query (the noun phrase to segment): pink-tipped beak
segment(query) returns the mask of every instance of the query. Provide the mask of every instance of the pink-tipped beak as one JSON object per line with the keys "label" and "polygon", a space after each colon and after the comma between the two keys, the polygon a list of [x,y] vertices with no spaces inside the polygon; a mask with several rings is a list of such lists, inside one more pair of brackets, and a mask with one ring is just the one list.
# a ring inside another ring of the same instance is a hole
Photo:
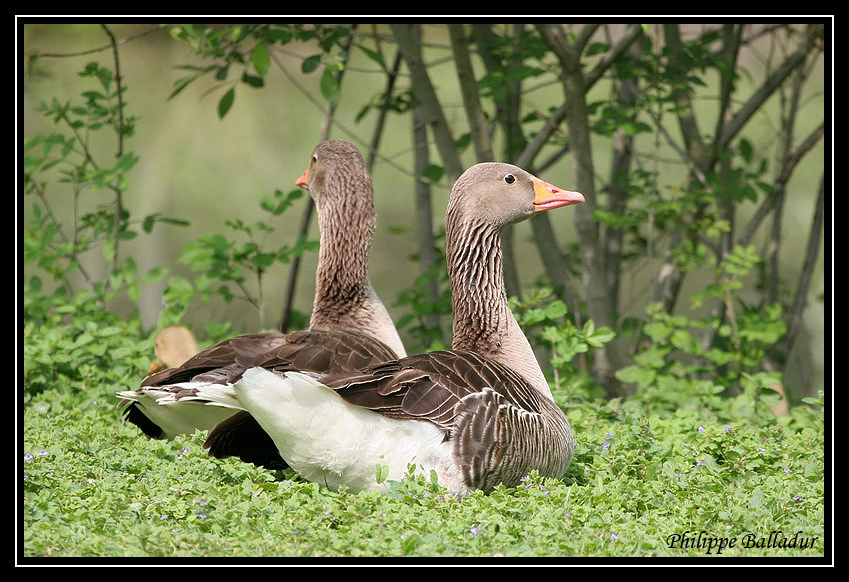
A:
{"label": "pink-tipped beak", "polygon": [[572,191],[564,190],[536,178],[533,179],[535,192],[534,207],[535,212],[544,211],[563,206],[584,202],[584,197],[581,193]]}
{"label": "pink-tipped beak", "polygon": [[308,188],[308,178],[309,168],[302,173],[302,174],[295,182],[296,186],[300,187],[306,190],[310,189]]}

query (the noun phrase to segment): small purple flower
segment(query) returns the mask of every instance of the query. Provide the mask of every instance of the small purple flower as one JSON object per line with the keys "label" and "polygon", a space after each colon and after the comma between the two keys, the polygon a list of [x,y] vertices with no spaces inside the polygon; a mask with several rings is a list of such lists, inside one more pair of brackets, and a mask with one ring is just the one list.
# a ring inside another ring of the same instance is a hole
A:
{"label": "small purple flower", "polygon": [[785,467],[783,470],[784,473],[790,473],[790,471],[791,471],[789,467]]}
{"label": "small purple flower", "polygon": [[705,432],[705,428],[701,426],[698,427],[698,431],[699,433],[703,433]]}
{"label": "small purple flower", "polygon": [[801,496],[797,496],[795,495],[791,498],[795,501],[803,501],[805,498]]}
{"label": "small purple flower", "polygon": [[469,530],[472,535],[477,536],[479,532],[479,528],[476,526],[474,526]]}
{"label": "small purple flower", "polygon": [[610,443],[606,442],[601,446],[602,450],[610,447]]}
{"label": "small purple flower", "polygon": [[41,449],[39,452],[40,457],[41,456],[45,456],[49,454],[45,449]]}
{"label": "small purple flower", "polygon": [[608,431],[605,436],[605,438],[610,438],[614,436],[614,434],[612,432]]}
{"label": "small purple flower", "polygon": [[731,432],[731,430],[732,430],[730,426],[724,426],[722,430],[726,432]]}
{"label": "small purple flower", "polygon": [[617,538],[616,534],[615,533],[611,533],[610,538],[610,540],[616,540]]}
{"label": "small purple flower", "polygon": [[24,460],[27,461],[31,461],[33,457],[32,454],[27,453],[26,455],[25,453]]}
{"label": "small purple flower", "polygon": [[766,453],[765,449],[761,448],[758,448],[758,450],[761,454],[765,454]]}

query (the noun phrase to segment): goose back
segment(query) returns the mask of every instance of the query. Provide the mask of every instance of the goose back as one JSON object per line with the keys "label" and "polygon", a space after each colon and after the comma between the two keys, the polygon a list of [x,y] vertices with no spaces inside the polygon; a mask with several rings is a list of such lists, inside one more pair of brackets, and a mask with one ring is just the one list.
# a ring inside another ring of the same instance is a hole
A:
{"label": "goose back", "polygon": [[513,487],[534,468],[544,476],[560,476],[569,464],[574,449],[574,437],[564,413],[554,402],[542,395],[522,376],[509,367],[477,353],[461,350],[441,350],[378,364],[363,372],[315,376],[322,384],[334,390],[348,403],[399,421],[428,421],[444,431],[444,440],[452,442],[452,455],[466,487],[490,491],[498,482]]}
{"label": "goose back", "polygon": [[[227,385],[236,382],[260,355],[288,358],[299,369],[316,372],[349,371],[360,368],[373,361],[380,361],[405,355],[404,347],[388,313],[370,283],[367,266],[375,225],[372,184],[359,150],[352,144],[338,139],[319,143],[313,151],[309,166],[295,184],[308,189],[316,204],[320,233],[319,263],[316,274],[316,288],[309,330],[286,334],[278,332],[245,335],[218,343],[200,352],[180,366],[154,373],[144,379],[139,389],[119,392],[126,419],[136,424],[149,436],[170,438],[183,432],[208,429],[233,414],[233,410],[207,405],[198,396],[197,387],[207,385]],[[221,427],[210,444],[217,456],[242,455],[236,444],[245,443],[247,457],[258,458],[255,449],[267,450],[269,441],[257,443],[256,436],[262,432],[244,412]],[[276,466],[285,465],[276,453],[267,457],[266,463]],[[167,402],[186,406],[171,406],[167,412],[159,406]]]}

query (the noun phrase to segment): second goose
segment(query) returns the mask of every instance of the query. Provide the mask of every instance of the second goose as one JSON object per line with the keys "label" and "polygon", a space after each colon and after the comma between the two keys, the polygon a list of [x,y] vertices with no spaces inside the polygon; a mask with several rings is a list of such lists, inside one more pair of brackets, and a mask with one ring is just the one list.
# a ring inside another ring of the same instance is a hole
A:
{"label": "second goose", "polygon": [[[258,355],[282,352],[295,361],[300,369],[315,372],[348,371],[360,369],[369,363],[405,356],[405,350],[387,311],[372,287],[366,270],[375,227],[375,218],[371,179],[358,149],[352,144],[338,139],[318,143],[312,154],[309,167],[295,183],[308,190],[316,205],[320,234],[320,242],[314,302],[309,329],[285,334],[275,332],[245,335],[221,342],[201,351],[182,365],[152,374],[143,380],[139,389],[119,392],[127,419],[137,425],[149,436],[167,438],[199,429],[206,430],[226,418],[234,434],[248,435],[249,450],[240,452],[245,459],[260,465],[279,468],[285,465],[270,440],[247,414],[218,406],[207,406],[190,398],[202,385],[235,382]],[[173,403],[167,407],[159,404],[164,398]]]}
{"label": "second goose", "polygon": [[[510,164],[484,163],[471,167],[455,182],[446,213],[446,253],[452,290],[453,334],[452,349],[394,359],[354,372],[319,373],[298,369],[290,359],[271,353],[256,359],[235,384],[202,386],[192,398],[248,411],[273,441],[283,459],[306,479],[335,488],[343,486],[355,491],[378,487],[375,467],[388,466],[388,480],[400,479],[412,464],[426,474],[435,470],[439,483],[460,496],[472,489],[490,490],[499,483],[514,486],[534,469],[544,476],[560,477],[571,461],[575,441],[569,422],[556,403],[529,344],[509,308],[503,280],[500,232],[506,226],[552,208],[583,202],[582,194],[559,189]],[[220,427],[214,427],[209,438],[214,439]]]}

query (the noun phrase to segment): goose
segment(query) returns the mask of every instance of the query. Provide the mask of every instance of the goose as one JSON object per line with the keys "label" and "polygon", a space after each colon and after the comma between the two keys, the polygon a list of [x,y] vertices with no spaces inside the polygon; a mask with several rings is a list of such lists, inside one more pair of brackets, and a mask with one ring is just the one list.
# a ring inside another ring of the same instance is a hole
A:
{"label": "goose", "polygon": [[309,192],[315,202],[320,233],[319,252],[313,308],[308,329],[290,333],[272,332],[243,335],[212,345],[176,367],[154,372],[145,378],[138,389],[118,392],[125,417],[150,437],[171,439],[180,434],[192,434],[196,429],[207,430],[228,418],[234,432],[250,435],[251,452],[243,454],[252,462],[274,468],[286,467],[272,443],[247,414],[220,407],[209,407],[184,397],[179,404],[165,407],[158,404],[161,399],[192,395],[199,385],[218,382],[229,383],[236,381],[255,357],[281,348],[306,371],[323,372],[359,369],[368,363],[406,356],[406,351],[388,312],[373,288],[367,272],[367,264],[375,227],[372,182],[359,151],[353,144],[339,139],[320,142],[313,150],[308,167],[294,183]]}
{"label": "goose", "polygon": [[[436,476],[438,483],[460,497],[475,489],[490,491],[499,483],[514,487],[534,469],[542,476],[560,477],[571,462],[575,441],[570,424],[556,402],[530,346],[508,306],[503,277],[500,232],[505,227],[543,211],[584,201],[580,193],[562,190],[511,164],[487,162],[472,166],[454,183],[446,211],[446,253],[452,296],[453,348],[386,360],[359,370],[317,372],[297,368],[297,363],[282,350],[273,350],[257,358],[236,382],[204,385],[190,396],[210,405],[247,411],[271,438],[283,459],[305,479],[336,489],[342,487],[353,492],[383,487],[411,471]],[[387,467],[386,478],[378,481],[376,467]],[[221,426],[211,428],[208,440],[215,440]]]}

